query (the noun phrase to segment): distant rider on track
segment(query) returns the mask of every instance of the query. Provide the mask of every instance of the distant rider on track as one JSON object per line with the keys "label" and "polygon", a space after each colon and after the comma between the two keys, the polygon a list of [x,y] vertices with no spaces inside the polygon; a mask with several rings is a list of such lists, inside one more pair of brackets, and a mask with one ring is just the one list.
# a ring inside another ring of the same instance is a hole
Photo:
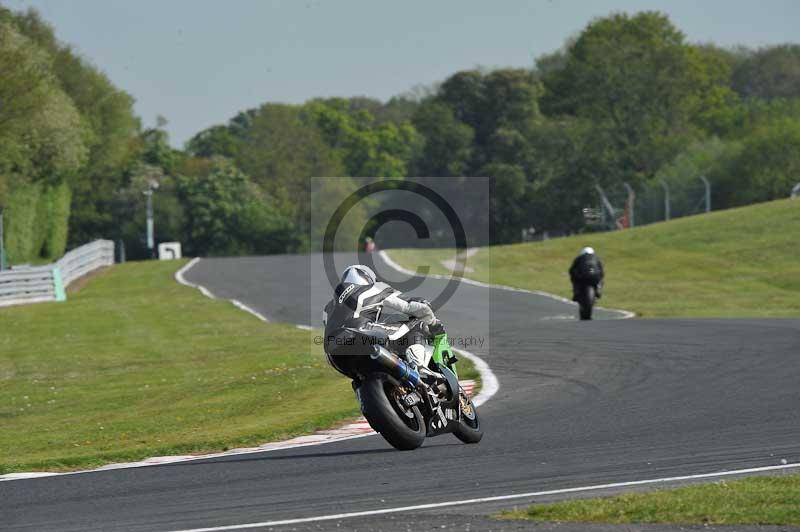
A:
{"label": "distant rider on track", "polygon": [[599,300],[602,294],[604,274],[602,262],[592,247],[584,247],[579,254],[574,260],[569,270],[570,277],[573,287],[573,301],[578,301],[583,288],[587,286],[594,286],[596,296]]}

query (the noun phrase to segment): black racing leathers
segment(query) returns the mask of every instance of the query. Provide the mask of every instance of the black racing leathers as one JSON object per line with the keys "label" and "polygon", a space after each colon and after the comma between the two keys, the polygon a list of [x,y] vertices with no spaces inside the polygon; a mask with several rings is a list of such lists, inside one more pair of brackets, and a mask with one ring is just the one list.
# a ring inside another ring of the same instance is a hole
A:
{"label": "black racing leathers", "polygon": [[[366,326],[371,327],[385,327],[380,323],[383,314],[402,314],[417,318],[428,326],[436,321],[431,305],[413,298],[409,298],[385,283],[377,282],[373,285],[367,286],[345,283],[339,283],[334,292],[334,298],[325,306],[323,320],[325,327],[325,350],[329,356],[336,347],[334,339],[344,327],[358,328]],[[424,336],[417,328],[409,331],[406,327],[407,333],[402,334],[404,348],[399,353],[419,366],[426,366],[429,358],[423,345],[425,341]],[[402,336],[392,335],[389,339],[400,340]]]}
{"label": "black racing leathers", "polygon": [[595,287],[596,297],[601,298],[604,275],[603,264],[599,257],[595,254],[582,254],[575,258],[569,270],[570,277],[573,287],[573,300],[577,300],[578,295],[581,287],[590,285]]}

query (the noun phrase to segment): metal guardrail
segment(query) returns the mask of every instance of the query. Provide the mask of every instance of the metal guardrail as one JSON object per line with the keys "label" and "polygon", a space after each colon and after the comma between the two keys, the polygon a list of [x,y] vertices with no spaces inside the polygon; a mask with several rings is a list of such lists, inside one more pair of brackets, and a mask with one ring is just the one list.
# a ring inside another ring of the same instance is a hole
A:
{"label": "metal guardrail", "polygon": [[0,272],[0,306],[4,306],[49,301],[62,301],[66,299],[65,288],[75,280],[101,267],[112,265],[114,261],[114,242],[106,240],[98,240],[67,252],[57,263],[41,266],[16,268]]}
{"label": "metal guardrail", "polygon": [[114,264],[114,245],[113,241],[107,240],[97,240],[66,253],[56,264],[61,273],[63,284],[66,287],[78,278],[98,268]]}

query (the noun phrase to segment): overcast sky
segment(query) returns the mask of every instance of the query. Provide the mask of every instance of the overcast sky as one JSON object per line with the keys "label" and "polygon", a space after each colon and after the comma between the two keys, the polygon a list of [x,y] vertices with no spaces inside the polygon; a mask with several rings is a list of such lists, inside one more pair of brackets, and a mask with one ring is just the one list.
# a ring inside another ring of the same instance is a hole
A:
{"label": "overcast sky", "polygon": [[109,75],[113,82],[134,96],[137,111],[146,126],[153,126],[158,113],[166,117],[172,143],[178,147],[201,129],[226,121],[239,111],[268,101],[300,103],[311,97],[365,95],[385,100],[421,84],[432,84],[459,70],[479,66],[531,66],[536,56],[559,48],[568,37],[580,31],[592,18],[617,11],[661,10],[693,41],[758,46],[798,40],[800,2],[789,0],[754,1],[732,0],[627,1],[623,0],[451,1],[185,0],[0,0],[4,5],[16,9],[35,7],[53,24],[60,39],[71,44]]}

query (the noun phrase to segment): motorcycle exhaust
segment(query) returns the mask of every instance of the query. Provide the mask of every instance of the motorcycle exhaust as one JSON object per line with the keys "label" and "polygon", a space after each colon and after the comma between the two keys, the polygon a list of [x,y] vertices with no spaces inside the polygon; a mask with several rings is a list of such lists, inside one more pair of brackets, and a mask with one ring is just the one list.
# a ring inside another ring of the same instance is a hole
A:
{"label": "motorcycle exhaust", "polygon": [[421,380],[419,373],[408,364],[382,346],[375,346],[374,352],[369,356],[380,365],[386,372],[400,381],[409,384],[415,388],[420,384]]}

